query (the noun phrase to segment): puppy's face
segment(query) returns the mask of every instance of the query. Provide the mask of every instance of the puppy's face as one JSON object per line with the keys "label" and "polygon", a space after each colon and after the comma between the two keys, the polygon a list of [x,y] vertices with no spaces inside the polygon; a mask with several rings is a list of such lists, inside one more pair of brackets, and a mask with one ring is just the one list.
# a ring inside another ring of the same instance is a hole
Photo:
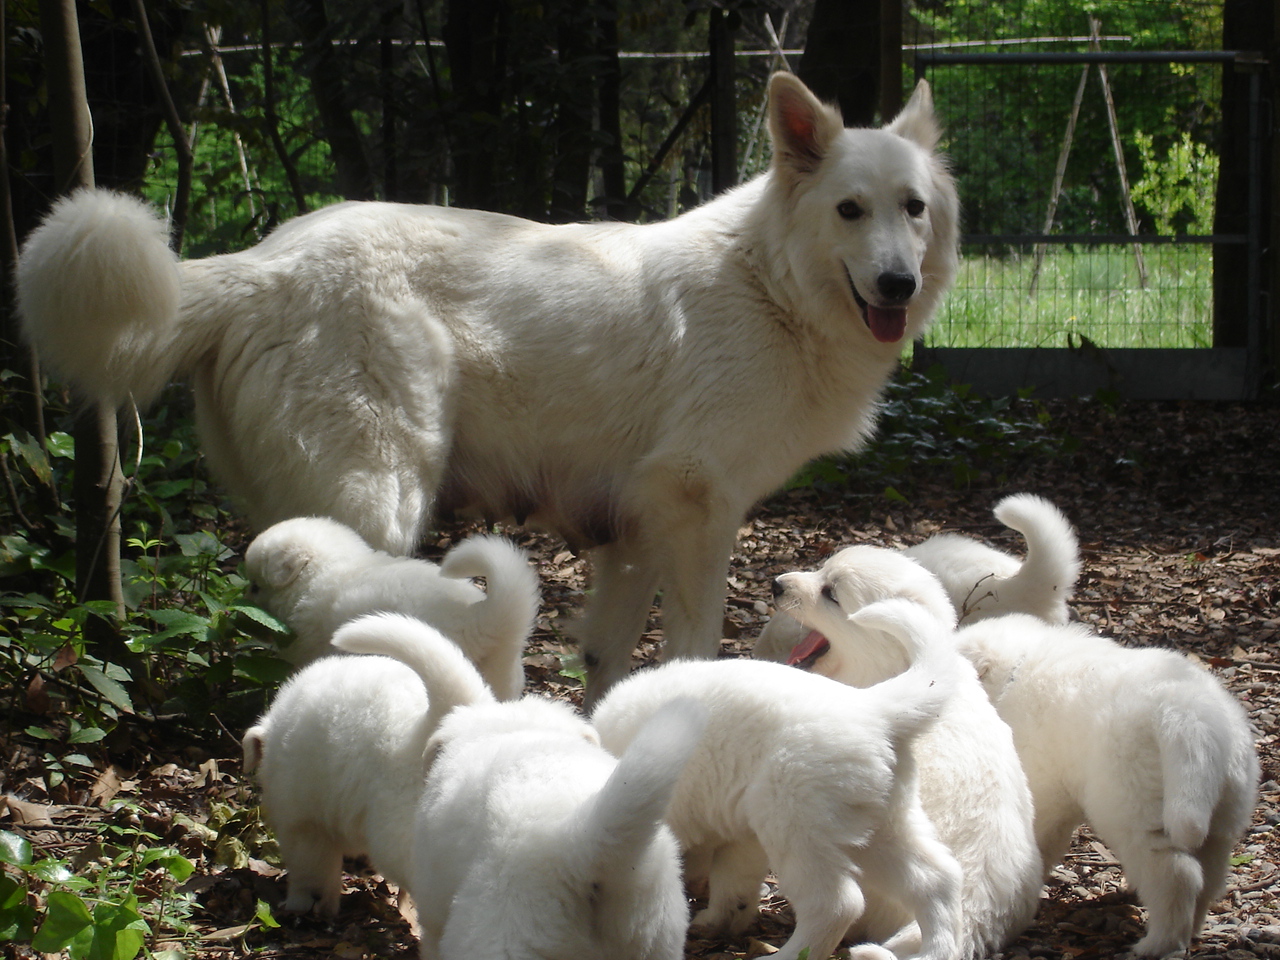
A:
{"label": "puppy's face", "polygon": [[251,543],[245,555],[246,572],[251,582],[249,599],[287,621],[308,591],[311,583],[323,570],[342,560],[357,562],[360,556],[372,551],[353,530],[326,518],[305,517],[282,521],[267,529]]}
{"label": "puppy's face", "polygon": [[774,593],[776,605],[813,631],[794,648],[787,662],[856,685],[876,682],[906,668],[906,652],[899,641],[884,632],[856,627],[849,620],[850,615],[877,601],[899,596],[917,602],[949,627],[954,627],[955,613],[940,583],[920,565],[896,550],[857,545],[836,553],[818,571],[785,573],[774,580]]}

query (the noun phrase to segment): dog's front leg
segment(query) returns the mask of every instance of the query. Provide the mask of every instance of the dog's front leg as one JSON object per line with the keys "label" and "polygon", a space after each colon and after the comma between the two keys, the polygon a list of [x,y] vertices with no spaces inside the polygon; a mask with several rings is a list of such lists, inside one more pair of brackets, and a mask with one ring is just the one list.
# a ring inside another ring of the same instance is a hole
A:
{"label": "dog's front leg", "polygon": [[630,542],[621,541],[598,548],[593,553],[592,595],[587,602],[584,616],[575,631],[587,669],[587,683],[584,704],[588,711],[612,685],[630,672],[632,651],[645,629],[658,584],[657,572],[643,551],[636,551]]}
{"label": "dog's front leg", "polygon": [[661,607],[665,643],[663,659],[715,659],[724,631],[724,616],[728,566],[744,511],[730,511],[726,509],[703,519],[701,523],[674,529],[664,543]]}

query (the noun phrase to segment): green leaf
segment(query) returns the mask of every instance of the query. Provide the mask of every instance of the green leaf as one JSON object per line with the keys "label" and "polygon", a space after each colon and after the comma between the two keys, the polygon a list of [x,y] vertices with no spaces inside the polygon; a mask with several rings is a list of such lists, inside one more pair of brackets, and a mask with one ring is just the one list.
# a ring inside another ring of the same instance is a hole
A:
{"label": "green leaf", "polygon": [[260,924],[265,928],[276,928],[281,925],[274,917],[269,904],[262,900],[258,900],[255,909],[255,917]]}
{"label": "green leaf", "polygon": [[75,744],[91,743],[99,741],[106,737],[106,732],[100,728],[95,726],[91,726],[78,729],[72,731],[68,738],[68,743]]}
{"label": "green leaf", "polygon": [[62,431],[55,431],[47,436],[46,447],[51,455],[58,457],[74,459],[74,440],[72,435]]}
{"label": "green leaf", "polygon": [[11,877],[0,873],[0,942],[28,941],[34,933],[36,913],[34,909],[26,902],[27,894],[26,888]]}
{"label": "green leaf", "polygon": [[83,676],[105,699],[118,709],[124,712],[132,714],[134,710],[130,696],[126,689],[117,681],[108,677],[103,670],[91,664],[82,662],[76,665]]}
{"label": "green leaf", "polygon": [[141,859],[140,866],[166,870],[179,884],[191,876],[195,869],[194,863],[170,848],[148,850]]}
{"label": "green leaf", "polygon": [[45,920],[32,940],[32,947],[42,953],[56,953],[69,948],[76,942],[83,948],[79,951],[72,949],[72,957],[84,956],[92,939],[93,918],[83,900],[74,894],[63,891],[53,891],[47,895]]}
{"label": "green leaf", "polygon": [[46,485],[51,485],[53,480],[52,468],[46,453],[34,439],[25,431],[19,430],[6,436],[14,450],[27,465],[40,482]]}
{"label": "green leaf", "polygon": [[28,867],[32,862],[32,849],[28,840],[18,834],[8,831],[0,831],[0,862],[8,863],[20,867]]}
{"label": "green leaf", "polygon": [[235,605],[230,608],[232,612],[242,614],[254,622],[266,627],[273,632],[283,635],[289,633],[290,629],[287,625],[262,608],[250,605]]}
{"label": "green leaf", "polygon": [[94,934],[87,960],[132,960],[141,952],[147,936],[152,931],[146,921],[137,911],[137,899],[131,896],[121,903],[100,903],[93,910]]}
{"label": "green leaf", "polygon": [[292,665],[276,657],[268,656],[240,656],[235,659],[235,673],[263,685],[277,684],[283,682],[293,671]]}

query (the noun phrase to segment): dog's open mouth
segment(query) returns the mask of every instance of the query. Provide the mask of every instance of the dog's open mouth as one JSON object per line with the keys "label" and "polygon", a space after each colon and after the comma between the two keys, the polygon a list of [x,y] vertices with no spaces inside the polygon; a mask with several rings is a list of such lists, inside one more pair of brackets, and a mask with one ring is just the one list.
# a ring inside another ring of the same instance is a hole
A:
{"label": "dog's open mouth", "polygon": [[814,665],[830,648],[830,644],[826,637],[817,631],[811,631],[805,638],[795,645],[787,659],[787,664],[805,670],[810,670]]}
{"label": "dog's open mouth", "polygon": [[905,333],[907,314],[907,307],[882,307],[871,304],[860,295],[846,266],[846,272],[852,294],[863,316],[864,321],[873,335],[878,341],[886,343],[895,343],[901,340]]}

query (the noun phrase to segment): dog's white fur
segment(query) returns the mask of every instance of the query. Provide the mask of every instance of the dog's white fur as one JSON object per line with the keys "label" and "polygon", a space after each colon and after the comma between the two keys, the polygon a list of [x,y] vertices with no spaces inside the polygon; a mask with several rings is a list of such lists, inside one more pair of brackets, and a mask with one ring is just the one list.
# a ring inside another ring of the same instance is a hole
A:
{"label": "dog's white fur", "polygon": [[430,661],[436,679],[430,694],[414,669],[387,657],[327,657],[309,664],[282,686],[267,713],[242,738],[246,770],[258,773],[267,820],[276,834],[288,873],[287,910],[338,913],[343,857],[366,854],[387,879],[403,886],[411,880],[409,849],[416,806],[422,793],[424,752],[431,732],[450,705],[492,697],[479,676],[457,647],[432,628],[412,618],[388,613],[359,618],[341,628],[334,639],[339,646],[349,638],[392,639]]}
{"label": "dog's white fur", "polygon": [[[662,821],[680,773],[706,727],[706,709],[694,701],[677,701],[648,722],[617,761],[601,748],[594,729],[565,703],[534,696],[503,704],[484,694],[451,710],[427,744],[428,768],[414,827],[410,889],[417,911],[423,960],[598,958],[615,960],[677,960],[683,955],[688,918],[677,841]],[[440,682],[441,662],[423,659],[417,647],[390,633],[343,637],[340,646],[350,651],[404,657],[415,664],[429,688]]]}
{"label": "dog's white fur", "polygon": [[[955,694],[945,705],[937,722],[921,734],[914,745],[923,808],[960,864],[964,876],[961,903],[963,921],[959,958],[976,960],[1002,948],[1031,923],[1038,905],[1044,870],[1034,835],[1032,798],[1009,727],[992,707],[974,669],[956,652],[958,679]],[[835,553],[818,571],[789,573],[776,578],[776,603],[813,632],[796,656],[811,658],[813,672],[860,688],[879,683],[908,669],[912,654],[897,632],[859,622],[857,611],[890,596],[905,596],[922,605],[948,634],[956,619],[939,582],[898,551],[859,545]],[[883,940],[910,920],[896,904],[868,888],[868,909],[862,925],[872,939]],[[885,944],[894,947],[918,940],[918,931],[908,927]]]}
{"label": "dog's white fur", "polygon": [[1011,727],[1035,798],[1037,839],[1047,867],[1057,864],[1068,849],[1073,829],[1084,821],[1117,856],[1148,913],[1147,933],[1133,948],[1138,955],[1158,957],[1186,949],[1202,927],[1208,908],[1224,892],[1232,849],[1249,825],[1257,797],[1259,770],[1251,727],[1238,701],[1207,671],[1173,650],[1126,648],[1077,624],[1051,625],[1028,615],[1014,614],[963,627],[956,636],[961,651],[973,661],[996,708]]}
{"label": "dog's white fur", "polygon": [[1015,494],[1002,499],[993,510],[996,519],[1023,535],[1027,545],[1026,560],[1019,561],[1011,555],[961,534],[940,533],[904,551],[940,579],[962,624],[1013,612],[1031,614],[1052,623],[1066,623],[1070,617],[1068,605],[1080,572],[1079,550],[1076,534],[1066,516],[1050,501],[1031,494]]}
{"label": "dog's white fur", "polygon": [[[964,535],[949,533],[938,534],[903,551],[940,579],[961,623],[971,623],[986,617],[1016,612],[1032,614],[1053,623],[1066,623],[1070,618],[1069,602],[1081,570],[1077,537],[1067,517],[1051,502],[1031,494],[1015,494],[1001,500],[993,510],[997,519],[1023,535],[1028,545],[1025,562]],[[753,648],[754,657],[782,662],[810,631],[784,611],[778,611],[764,626]]]}
{"label": "dog's white fur", "polygon": [[[691,697],[705,704],[711,716],[707,732],[676,787],[668,819],[693,864],[708,873],[709,905],[693,919],[695,926],[729,934],[741,933],[758,913],[761,882],[771,867],[796,914],[795,931],[775,957],[793,960],[806,948],[812,958],[827,958],[863,913],[863,886],[882,890],[908,907],[923,933],[920,958],[955,958],[958,947],[960,870],[920,807],[913,743],[930,727],[953,694],[958,671],[947,631],[916,605],[895,601],[858,614],[864,624],[897,633],[916,655],[910,669],[864,691],[777,664],[750,660],[677,661],[634,674],[607,693],[592,717],[605,746],[617,753],[627,748],[642,727],[674,697]],[[856,958],[888,958],[894,955],[873,943],[854,948]]]}
{"label": "dog's white fur", "polygon": [[[105,192],[81,192],[61,201],[25,243],[17,271],[24,332],[51,368],[94,399],[146,403],[176,375],[192,379],[203,451],[258,531],[292,515],[327,515],[350,525],[376,548],[407,555],[434,514],[463,509],[542,522],[579,547],[596,545],[594,594],[579,634],[591,672],[591,697],[625,674],[655,595],[660,590],[669,656],[714,657],[721,630],[727,561],[744,512],[816,455],[859,447],[871,429],[876,400],[903,345],[922,333],[957,269],[957,204],[953,182],[934,151],[938,135],[928,86],[922,83],[900,115],[884,129],[849,129],[790,74],[770,80],[771,170],[669,223],[544,225],[486,212],[381,203],[346,203],[297,218],[248,251],[177,263],[164,247],[164,230],[136,200]],[[755,437],[773,437],[771,456],[759,457]]]}
{"label": "dog's white fur", "polygon": [[[440,564],[392,555],[370,547],[355,531],[329,518],[301,517],[277,523],[253,539],[245,554],[246,571],[252,583],[250,598],[290,625],[297,637],[285,650],[286,657],[299,666],[334,651],[329,640],[341,625],[361,615],[376,612],[396,612],[414,616],[441,631],[464,651],[496,694],[504,700],[519,697],[524,683],[522,656],[539,607],[539,583],[524,551],[500,536],[474,536],[452,547]],[[469,581],[474,577],[486,578],[484,590]]]}

